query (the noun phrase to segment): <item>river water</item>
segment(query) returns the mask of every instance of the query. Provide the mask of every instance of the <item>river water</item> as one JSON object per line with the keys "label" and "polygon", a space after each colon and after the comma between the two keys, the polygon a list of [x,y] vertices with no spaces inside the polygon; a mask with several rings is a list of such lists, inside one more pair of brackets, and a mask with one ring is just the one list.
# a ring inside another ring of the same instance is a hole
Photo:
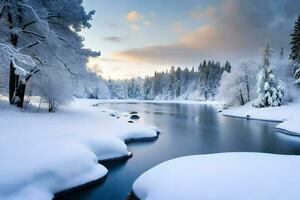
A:
{"label": "river water", "polygon": [[275,132],[276,123],[241,119],[221,116],[213,106],[207,105],[183,104],[136,103],[113,103],[99,105],[99,109],[104,108],[114,109],[123,112],[137,111],[141,118],[135,122],[145,124],[157,126],[161,131],[159,138],[155,141],[129,143],[128,146],[133,155],[131,159],[124,161],[116,161],[103,164],[110,170],[108,176],[104,182],[60,196],[57,200],[125,200],[131,189],[133,183],[139,175],[158,164],[164,161],[186,155],[203,154],[223,152],[261,152],[281,154],[295,154],[300,155],[300,139],[280,133]]}

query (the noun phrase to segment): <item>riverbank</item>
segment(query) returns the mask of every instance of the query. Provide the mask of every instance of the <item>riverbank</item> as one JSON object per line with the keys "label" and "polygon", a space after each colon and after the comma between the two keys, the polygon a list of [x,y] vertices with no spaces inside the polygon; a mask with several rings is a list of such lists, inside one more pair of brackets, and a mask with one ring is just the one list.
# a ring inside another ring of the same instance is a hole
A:
{"label": "riverbank", "polygon": [[178,200],[185,199],[204,199],[209,200],[218,199],[229,200],[252,199],[259,200],[272,199],[276,200],[293,199],[300,199],[300,193],[297,185],[300,175],[295,172],[300,163],[300,157],[292,155],[280,155],[260,153],[220,153],[214,154],[188,156],[182,157],[167,161],[160,164],[142,174],[133,184],[133,192],[128,200],[145,199],[149,200],[166,199]]}
{"label": "riverbank", "polygon": [[1,101],[0,126],[0,158],[3,162],[0,166],[0,199],[31,199],[48,200],[53,198],[54,194],[102,179],[107,175],[108,170],[97,161],[128,157],[132,155],[128,150],[125,142],[134,140],[153,139],[157,137],[157,128],[153,127],[140,125],[136,123],[132,124],[112,116],[108,113],[93,105],[97,103],[97,100],[91,100],[77,99],[72,103],[62,108],[57,112],[53,113],[39,112],[23,112],[13,107],[8,105],[7,101]]}
{"label": "riverbank", "polygon": [[251,102],[243,106],[229,108],[221,112],[222,115],[232,117],[236,117],[240,118],[258,120],[276,122],[281,123],[275,127],[277,131],[292,135],[300,136],[300,121],[299,117],[300,113],[300,98],[297,101],[278,107],[259,108],[253,107]]}

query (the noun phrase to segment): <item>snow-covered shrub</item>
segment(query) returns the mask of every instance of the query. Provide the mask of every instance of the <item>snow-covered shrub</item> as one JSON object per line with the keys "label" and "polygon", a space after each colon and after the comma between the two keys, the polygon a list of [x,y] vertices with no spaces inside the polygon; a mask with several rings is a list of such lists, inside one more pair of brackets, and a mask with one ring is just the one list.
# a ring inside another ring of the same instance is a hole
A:
{"label": "snow-covered shrub", "polygon": [[272,53],[273,49],[272,51],[269,40],[268,42],[267,40],[265,47],[262,51],[262,57],[263,59],[262,68],[258,75],[257,80],[257,91],[258,97],[255,103],[253,104],[257,107],[272,107],[281,106],[284,95],[284,87],[282,83],[275,78],[274,71],[271,65],[270,60]]}
{"label": "snow-covered shrub", "polygon": [[243,105],[248,102],[256,98],[256,92],[255,88],[256,82],[256,75],[258,70],[256,66],[257,66],[255,62],[250,60],[248,61],[244,61],[239,65],[235,66],[231,68],[231,73],[226,73],[222,76],[221,83],[216,99],[224,102],[229,105]]}
{"label": "snow-covered shrub", "polygon": [[58,105],[68,103],[73,97],[72,84],[71,79],[67,76],[70,76],[62,71],[64,70],[54,72],[49,69],[42,69],[40,73],[33,77],[28,92],[32,92],[33,93],[27,95],[38,95],[48,103],[49,112],[53,111],[58,108],[57,107]]}

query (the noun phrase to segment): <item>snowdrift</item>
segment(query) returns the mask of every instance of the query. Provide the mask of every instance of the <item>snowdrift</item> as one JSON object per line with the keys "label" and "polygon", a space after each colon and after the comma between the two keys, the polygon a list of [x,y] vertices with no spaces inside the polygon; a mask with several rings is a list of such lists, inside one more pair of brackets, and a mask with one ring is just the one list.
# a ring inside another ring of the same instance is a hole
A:
{"label": "snowdrift", "polygon": [[93,181],[103,178],[107,173],[107,169],[97,162],[103,160],[131,156],[124,141],[131,139],[152,138],[157,136],[156,128],[122,122],[106,113],[101,112],[99,108],[91,106],[96,102],[89,100],[77,100],[62,110],[56,113],[23,113],[15,109],[3,109],[0,115],[0,157],[1,161],[0,170],[0,199],[12,200],[19,199],[30,199],[47,200],[52,199],[54,194]]}

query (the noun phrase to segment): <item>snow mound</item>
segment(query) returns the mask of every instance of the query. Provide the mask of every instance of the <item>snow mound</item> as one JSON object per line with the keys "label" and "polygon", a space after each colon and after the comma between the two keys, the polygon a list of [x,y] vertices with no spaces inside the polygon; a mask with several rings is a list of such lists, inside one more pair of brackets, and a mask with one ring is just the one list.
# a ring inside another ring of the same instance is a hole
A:
{"label": "snow mound", "polygon": [[0,160],[2,161],[0,167],[0,199],[12,200],[27,199],[47,200],[52,199],[54,194],[78,186],[100,179],[106,175],[108,171],[105,167],[98,163],[99,160],[104,160],[131,156],[124,141],[131,139],[152,138],[157,136],[156,128],[122,122],[122,121],[102,112],[99,108],[92,106],[96,100],[77,100],[57,113],[23,113],[15,109],[7,109],[0,113]]}
{"label": "snow mound", "polygon": [[198,199],[213,200],[217,199],[228,200],[262,200],[271,199],[275,200],[300,199],[300,193],[298,184],[300,176],[297,170],[300,165],[300,156],[279,155],[258,153],[221,153],[219,154],[199,155],[183,157],[164,162],[144,173],[136,180],[133,186],[133,192],[142,200],[173,199],[171,200],[192,199]]}

